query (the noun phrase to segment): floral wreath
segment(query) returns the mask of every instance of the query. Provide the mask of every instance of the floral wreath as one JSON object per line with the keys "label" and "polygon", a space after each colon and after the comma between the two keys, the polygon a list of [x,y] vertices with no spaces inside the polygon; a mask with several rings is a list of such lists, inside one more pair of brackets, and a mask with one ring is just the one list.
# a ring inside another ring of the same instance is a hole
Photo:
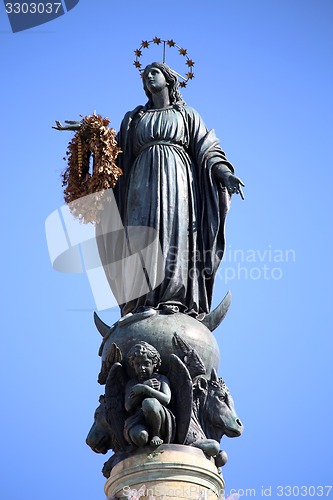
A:
{"label": "floral wreath", "polygon": [[[79,129],[69,143],[66,153],[68,166],[62,175],[62,185],[64,189],[64,199],[74,217],[85,223],[91,222],[97,224],[100,220],[100,213],[104,207],[102,202],[105,197],[105,191],[114,187],[123,171],[117,166],[115,160],[121,151],[117,144],[115,130],[108,127],[110,120],[99,115],[94,114],[83,118]],[[90,173],[90,161],[93,157],[92,173]]]}
{"label": "floral wreath", "polygon": [[176,47],[180,55],[186,58],[186,64],[188,68],[187,73],[183,76],[177,73],[182,81],[179,81],[179,86],[183,88],[187,87],[187,82],[194,78],[193,68],[194,64],[195,64],[193,60],[189,58],[188,54],[187,49],[181,47],[177,45],[175,41],[171,39],[169,40],[164,40],[158,37],[154,37],[151,41],[142,40],[140,47],[134,51],[136,58],[133,64],[142,73],[142,64],[139,59],[142,57],[144,49],[148,49],[152,43],[158,45],[163,44],[163,63],[165,63],[166,57],[166,49],[167,47],[171,48]]}

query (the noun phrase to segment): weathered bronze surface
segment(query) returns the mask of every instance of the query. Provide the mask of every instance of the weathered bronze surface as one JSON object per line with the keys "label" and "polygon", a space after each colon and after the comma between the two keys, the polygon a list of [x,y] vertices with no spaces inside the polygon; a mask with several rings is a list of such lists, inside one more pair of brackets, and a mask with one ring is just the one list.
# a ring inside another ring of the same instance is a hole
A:
{"label": "weathered bronze surface", "polygon": [[227,462],[227,454],[218,447],[222,436],[235,437],[240,436],[243,430],[243,426],[234,409],[234,403],[229,391],[223,380],[217,376],[216,370],[212,369],[208,380],[206,367],[195,350],[177,334],[174,334],[174,345],[179,347],[180,357],[174,354],[169,355],[168,376],[156,373],[161,361],[160,357],[155,348],[144,342],[135,343],[127,353],[129,360],[126,370],[120,349],[114,344],[109,354],[109,369],[106,382],[105,395],[100,397],[100,406],[96,409],[94,422],[87,436],[87,443],[96,453],[105,453],[112,448],[116,453],[106,463],[103,470],[104,476],[109,477],[112,467],[137,449],[147,445],[156,446],[165,443],[174,443],[190,445],[200,449],[209,457],[214,457],[217,468]]}
{"label": "weathered bronze surface", "polygon": [[[224,318],[230,304],[230,292],[214,311],[210,311],[215,277],[225,249],[224,227],[232,193],[240,194],[243,199],[242,182],[234,173],[234,169],[221,148],[213,130],[208,130],[199,114],[184,102],[178,90],[177,74],[163,63],[151,63],[143,72],[143,86],[148,99],[147,104],[125,114],[117,139],[122,152],[116,160],[123,173],[114,189],[114,200],[120,217],[115,221],[115,211],[105,204],[95,229],[100,257],[110,286],[120,306],[120,319],[109,327],[95,313],[95,323],[103,338],[100,350],[102,365],[97,381],[105,387],[105,394],[101,396],[86,442],[97,453],[115,452],[104,465],[103,473],[107,478],[115,465],[143,447],[158,447],[166,442],[198,448],[208,457],[214,457],[217,468],[227,463],[227,454],[219,448],[222,436],[238,437],[244,428],[234,409],[234,403],[226,385],[217,375],[219,364],[219,348],[212,333]],[[56,122],[58,130],[78,130],[80,123],[69,121],[65,127]],[[135,254],[140,256],[133,265]],[[159,247],[151,245],[156,239]]]}
{"label": "weathered bronze surface", "polygon": [[[225,249],[224,226],[232,192],[242,194],[242,181],[234,175],[234,170],[221,148],[213,130],[208,130],[200,116],[194,109],[186,105],[178,91],[177,75],[163,63],[154,63],[146,67],[143,76],[143,85],[149,101],[145,106],[139,106],[125,115],[118,136],[119,145],[123,153],[119,155],[119,165],[123,172],[114,190],[122,222],[125,228],[141,227],[139,232],[130,237],[129,247],[140,250],[148,247],[151,243],[151,227],[156,231],[163,255],[163,260],[151,255],[151,268],[148,274],[152,285],[148,291],[139,287],[139,271],[131,269],[131,283],[123,271],[120,280],[127,280],[127,295],[131,298],[121,303],[122,315],[138,312],[145,307],[175,309],[198,318],[210,311],[215,276]],[[119,275],[115,277],[113,269],[109,264],[118,260],[125,242],[110,231],[110,219],[114,218],[112,210],[104,210],[97,228],[98,243],[102,262],[111,287],[117,298],[119,287]],[[163,273],[163,280],[154,286],[154,267]],[[122,254],[125,261],[125,247]]]}

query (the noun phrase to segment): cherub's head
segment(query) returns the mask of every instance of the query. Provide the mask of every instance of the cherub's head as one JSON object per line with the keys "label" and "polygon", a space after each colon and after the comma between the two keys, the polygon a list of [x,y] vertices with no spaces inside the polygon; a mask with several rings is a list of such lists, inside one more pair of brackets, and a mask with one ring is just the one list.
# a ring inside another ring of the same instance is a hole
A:
{"label": "cherub's head", "polygon": [[128,363],[134,370],[137,376],[141,381],[148,380],[153,374],[155,370],[156,372],[161,364],[161,358],[159,352],[151,345],[143,341],[134,345],[129,351],[127,355],[127,359]]}

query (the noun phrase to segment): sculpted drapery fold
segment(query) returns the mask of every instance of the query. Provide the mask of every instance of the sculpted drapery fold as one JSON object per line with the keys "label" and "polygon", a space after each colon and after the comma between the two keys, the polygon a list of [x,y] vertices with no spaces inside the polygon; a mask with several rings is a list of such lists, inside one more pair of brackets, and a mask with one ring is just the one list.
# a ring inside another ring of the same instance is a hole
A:
{"label": "sculpted drapery fold", "polygon": [[[180,311],[196,316],[210,312],[214,278],[225,248],[224,231],[225,218],[228,210],[230,197],[226,189],[216,183],[212,175],[212,167],[217,164],[225,164],[233,173],[233,167],[226,159],[213,130],[208,131],[200,116],[194,109],[184,105],[176,105],[161,109],[149,109],[139,107],[125,115],[118,136],[119,145],[123,152],[119,157],[119,164],[124,172],[114,191],[125,232],[117,236],[107,231],[112,214],[105,210],[96,234],[107,233],[97,239],[101,258],[110,285],[116,296],[119,291],[119,277],[126,285],[128,300],[120,299],[122,314],[136,312],[142,307],[158,308],[165,304],[177,305]],[[114,275],[107,264],[124,256],[149,247],[153,233],[143,228],[154,229],[162,250],[162,257],[153,247],[149,254],[149,269],[147,269],[147,259],[138,266],[125,259],[120,274]],[[149,285],[138,290],[138,280],[144,266]],[[140,231],[133,232],[133,228],[140,228]],[[132,227],[131,235],[126,231]],[[131,289],[131,281],[136,289]]]}

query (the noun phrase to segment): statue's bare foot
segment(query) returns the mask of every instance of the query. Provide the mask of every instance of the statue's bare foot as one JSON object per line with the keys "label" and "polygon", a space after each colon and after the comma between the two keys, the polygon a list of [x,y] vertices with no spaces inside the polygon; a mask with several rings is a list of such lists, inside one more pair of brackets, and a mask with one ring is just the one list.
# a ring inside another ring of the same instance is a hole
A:
{"label": "statue's bare foot", "polygon": [[163,440],[158,436],[154,436],[150,441],[150,445],[155,446],[157,446],[163,444]]}

